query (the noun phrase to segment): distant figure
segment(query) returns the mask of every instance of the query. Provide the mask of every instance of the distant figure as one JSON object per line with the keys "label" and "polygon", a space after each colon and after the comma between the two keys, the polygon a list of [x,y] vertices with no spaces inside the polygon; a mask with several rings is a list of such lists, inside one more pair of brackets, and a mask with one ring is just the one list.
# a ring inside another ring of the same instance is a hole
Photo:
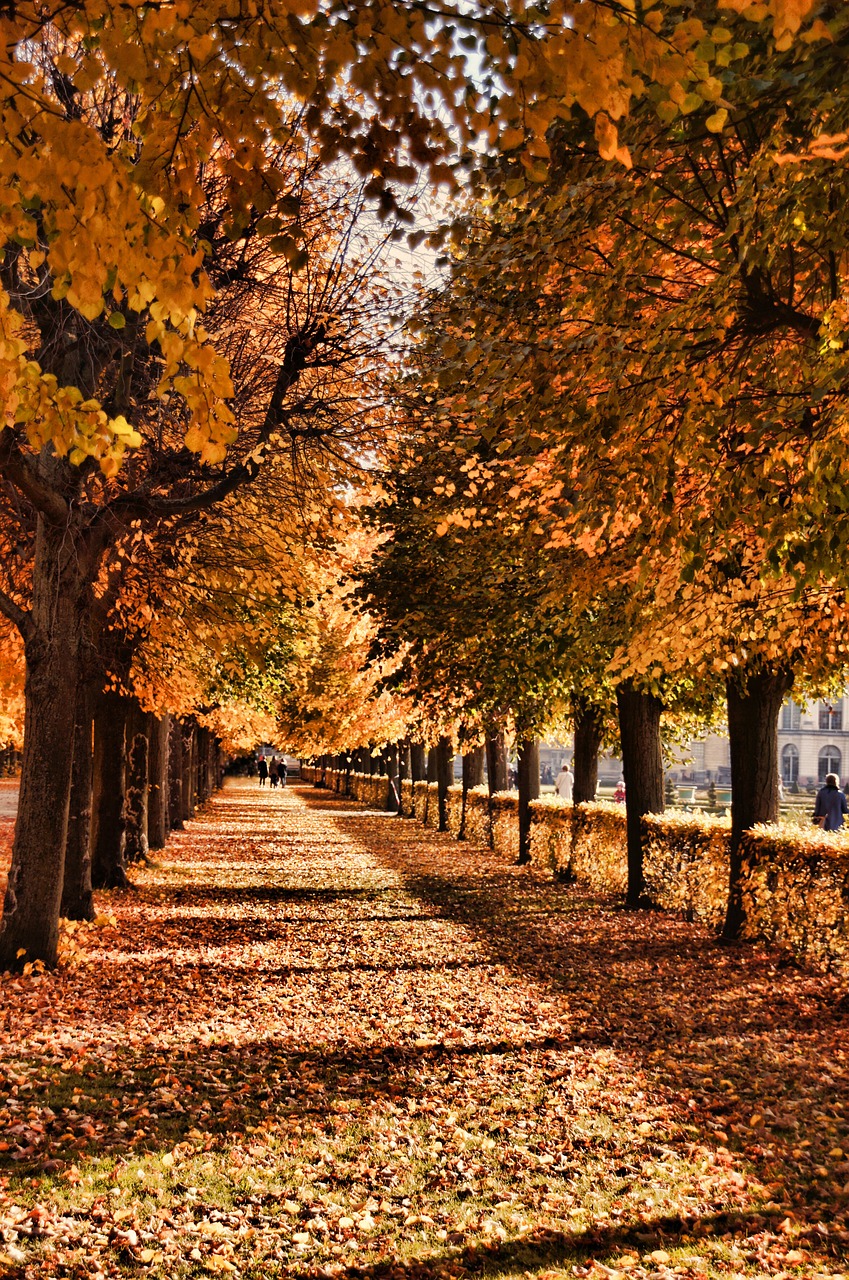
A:
{"label": "distant figure", "polygon": [[260,757],[257,765],[259,778],[259,783],[260,787],[264,786],[268,778],[269,774],[268,764],[264,757]]}
{"label": "distant figure", "polygon": [[285,758],[281,758],[278,767],[279,780],[281,787],[285,786],[287,781],[287,767]]}
{"label": "distant figure", "polygon": [[817,793],[813,818],[815,823],[826,831],[835,831],[841,829],[844,824],[844,816],[849,810],[846,795],[839,787],[839,777],[835,774],[831,773],[826,776],[825,784]]}
{"label": "distant figure", "polygon": [[271,787],[276,788],[278,783],[279,775],[279,767],[276,758],[273,757],[269,768],[269,778]]}
{"label": "distant figure", "polygon": [[785,796],[783,782],[781,776],[779,776],[777,785],[778,789],[778,798],[780,803],[783,803]]}
{"label": "distant figure", "polygon": [[615,789],[613,797],[614,802],[619,803],[624,803],[626,798],[626,791],[624,778],[620,778]]}
{"label": "distant figure", "polygon": [[565,761],[561,766],[560,771],[554,784],[556,793],[561,799],[569,803],[573,801],[574,775]]}

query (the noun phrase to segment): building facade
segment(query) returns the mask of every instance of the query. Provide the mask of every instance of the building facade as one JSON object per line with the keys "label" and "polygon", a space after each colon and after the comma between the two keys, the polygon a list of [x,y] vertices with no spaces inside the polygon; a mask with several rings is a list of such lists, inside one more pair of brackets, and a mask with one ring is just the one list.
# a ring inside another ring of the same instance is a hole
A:
{"label": "building facade", "polygon": [[[849,780],[849,691],[838,697],[808,702],[787,700],[781,709],[778,731],[778,755],[779,775],[786,791],[814,789],[822,784],[828,772],[838,774],[842,784]],[[728,739],[724,734],[712,732],[673,751],[667,767],[676,781],[704,786],[713,781],[722,786],[730,784],[730,756]],[[600,759],[600,775],[608,784],[621,770],[621,763],[610,753]]]}

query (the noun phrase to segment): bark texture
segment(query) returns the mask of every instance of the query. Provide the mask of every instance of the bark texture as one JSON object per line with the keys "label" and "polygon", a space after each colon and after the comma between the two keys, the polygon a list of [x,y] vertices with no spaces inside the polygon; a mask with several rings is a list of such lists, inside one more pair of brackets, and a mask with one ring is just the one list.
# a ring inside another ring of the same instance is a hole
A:
{"label": "bark texture", "polygon": [[150,728],[148,837],[150,850],[158,850],[164,848],[167,839],[169,806],[168,793],[169,782],[168,757],[170,716],[166,713],[163,717],[152,716]]}
{"label": "bark texture", "polygon": [[125,887],[128,883],[126,874],[125,845],[126,834],[124,808],[127,773],[127,729],[128,699],[120,693],[111,690],[100,693],[95,706],[92,854],[92,882],[95,888]]}
{"label": "bark texture", "polygon": [[182,727],[176,718],[169,718],[168,750],[168,830],[182,830],[184,825],[183,814],[183,752]]}
{"label": "bark texture", "polygon": [[181,724],[182,767],[181,774],[181,810],[183,822],[191,820],[194,816],[196,793],[196,743],[195,727],[192,721]]}
{"label": "bark texture", "polygon": [[465,839],[465,831],[467,800],[468,792],[472,789],[483,784],[484,780],[485,756],[485,750],[484,745],[473,747],[462,755],[462,788],[461,819],[458,839]]}
{"label": "bark texture", "polygon": [[644,892],[642,818],[645,813],[659,813],[664,811],[663,770],[660,724],[663,707],[660,699],[635,687],[630,681],[617,687],[617,700],[623,768],[626,791],[626,811],[628,870],[627,905],[634,907],[640,905]]}
{"label": "bark texture", "polygon": [[519,852],[518,863],[523,864],[530,862],[531,801],[540,797],[540,771],[539,742],[535,739],[521,739],[518,745],[518,786],[519,790],[518,809],[519,831]]}
{"label": "bark texture", "polygon": [[595,801],[598,782],[598,757],[604,733],[604,714],[598,706],[583,699],[575,699],[573,706],[574,711],[573,804]]}
{"label": "bark texture", "polygon": [[61,908],[61,917],[76,920],[92,920],[95,916],[91,871],[92,844],[93,730],[93,706],[98,690],[91,680],[80,679],[76,696],[72,778]]}
{"label": "bark texture", "polygon": [[438,805],[438,814],[439,830],[445,832],[448,828],[448,789],[453,783],[454,777],[453,773],[454,751],[453,739],[449,736],[443,734],[439,739],[436,751],[437,763]]}
{"label": "bark texture", "polygon": [[149,816],[149,740],[151,716],[142,710],[136,700],[131,701],[127,721],[127,783],[125,797],[125,857],[127,862],[146,860],[149,856],[148,822]]}
{"label": "bark texture", "polygon": [[486,746],[487,781],[490,794],[508,789],[508,760],[505,733],[500,730],[493,730],[487,735]]}
{"label": "bark texture", "polygon": [[726,688],[732,788],[731,815],[732,820],[729,871],[729,894],[722,939],[729,942],[736,941],[741,935],[745,921],[742,897],[742,876],[743,872],[742,841],[744,833],[757,823],[775,821],[778,816],[778,722],[781,706],[793,683],[792,671],[783,669],[776,671],[751,673],[728,681]]}
{"label": "bark texture", "polygon": [[81,582],[76,547],[66,528],[54,525],[39,517],[36,537],[32,607],[24,640],[26,657],[25,736],[17,819],[0,936],[0,970],[18,969],[27,961],[40,960],[48,967],[55,966],[67,835],[81,626],[80,613]]}
{"label": "bark texture", "polygon": [[503,730],[490,729],[487,734],[485,746],[489,802],[488,823],[490,848],[494,848],[494,829],[492,797],[496,792],[507,790],[509,781],[506,739]]}
{"label": "bark texture", "polygon": [[414,742],[410,744],[410,777],[413,782],[421,781],[425,779],[426,775],[426,763],[425,748],[423,744],[418,742]]}

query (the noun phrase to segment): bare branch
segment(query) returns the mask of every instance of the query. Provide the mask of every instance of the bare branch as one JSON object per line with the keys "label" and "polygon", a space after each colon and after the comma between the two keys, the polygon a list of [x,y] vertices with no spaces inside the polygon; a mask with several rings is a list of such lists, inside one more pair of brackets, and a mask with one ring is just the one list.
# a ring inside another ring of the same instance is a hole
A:
{"label": "bare branch", "polygon": [[47,484],[39,473],[32,457],[21,449],[13,431],[7,427],[0,430],[0,473],[21,492],[48,521],[55,524],[65,523],[68,519],[69,509],[67,502],[54,488]]}
{"label": "bare branch", "polygon": [[0,589],[0,612],[15,625],[25,643],[30,639],[32,632],[32,621],[30,612],[20,606],[4,592]]}

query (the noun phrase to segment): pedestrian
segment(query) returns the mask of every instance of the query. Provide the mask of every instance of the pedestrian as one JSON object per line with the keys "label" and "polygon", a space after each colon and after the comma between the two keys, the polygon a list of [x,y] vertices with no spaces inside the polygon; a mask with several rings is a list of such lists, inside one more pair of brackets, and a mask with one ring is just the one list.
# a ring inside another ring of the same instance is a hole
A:
{"label": "pedestrian", "polygon": [[624,803],[626,798],[626,791],[624,778],[620,778],[615,789],[613,797],[614,802],[619,803]]}
{"label": "pedestrian", "polygon": [[574,776],[567,762],[563,761],[560,771],[554,784],[557,796],[568,803],[572,803],[573,798],[574,780]]}
{"label": "pedestrian", "polygon": [[267,762],[262,755],[259,759],[257,769],[258,767],[259,783],[260,787],[264,786],[269,776],[269,771]]}
{"label": "pedestrian", "polygon": [[278,768],[279,781],[281,787],[285,786],[287,781],[287,765],[286,765],[285,757],[280,760]]}
{"label": "pedestrian", "polygon": [[825,779],[825,784],[817,793],[813,818],[815,823],[826,831],[835,831],[841,829],[844,824],[844,817],[849,811],[845,792],[840,789],[839,780],[837,774],[829,773]]}
{"label": "pedestrian", "polygon": [[269,778],[271,787],[276,789],[279,777],[279,767],[276,758],[273,757],[269,768]]}

